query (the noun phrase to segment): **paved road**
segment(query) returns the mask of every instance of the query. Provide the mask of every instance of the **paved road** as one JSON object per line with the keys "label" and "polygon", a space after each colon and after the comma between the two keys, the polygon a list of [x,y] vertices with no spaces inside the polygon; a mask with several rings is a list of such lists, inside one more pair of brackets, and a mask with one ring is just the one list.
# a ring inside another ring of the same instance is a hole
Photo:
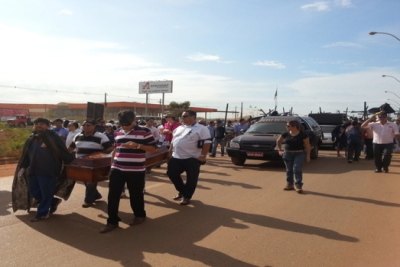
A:
{"label": "paved road", "polygon": [[[80,183],[75,188],[70,200],[60,205],[58,212],[46,222],[32,223],[28,221],[32,215],[22,211],[12,214],[9,201],[10,197],[11,177],[0,179],[0,266],[252,266],[400,266],[400,157],[396,154],[389,174],[376,174],[372,172],[372,162],[366,161],[350,164],[335,157],[332,151],[321,151],[321,158],[307,165],[305,172],[305,194],[283,191],[284,182],[284,170],[280,164],[249,161],[245,167],[234,167],[226,157],[211,159],[203,169],[200,182],[191,205],[183,208],[170,199],[175,193],[165,174],[165,167],[154,170],[146,185],[146,208],[149,218],[144,224],[129,228],[131,216],[128,200],[121,200],[121,228],[104,235],[97,233],[106,218],[106,202],[101,202],[94,208],[84,209],[80,207],[83,197],[83,187]],[[107,197],[107,183],[102,183],[100,187],[103,196]]]}

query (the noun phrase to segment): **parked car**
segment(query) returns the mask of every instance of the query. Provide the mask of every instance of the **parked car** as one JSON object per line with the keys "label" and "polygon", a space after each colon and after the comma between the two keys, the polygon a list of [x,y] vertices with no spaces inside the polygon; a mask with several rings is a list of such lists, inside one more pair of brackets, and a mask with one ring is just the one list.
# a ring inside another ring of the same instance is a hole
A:
{"label": "parked car", "polygon": [[27,115],[23,114],[18,114],[20,115],[17,115],[13,118],[7,120],[7,123],[9,127],[25,127],[28,125],[32,125],[31,120]]}
{"label": "parked car", "polygon": [[334,149],[334,144],[332,140],[332,132],[335,127],[342,124],[346,121],[348,120],[348,118],[346,114],[342,113],[310,113],[308,117],[312,117],[321,127],[323,132],[323,135],[321,147],[330,148]]}
{"label": "parked car", "polygon": [[294,120],[298,120],[310,138],[310,142],[312,147],[311,156],[312,159],[316,159],[318,156],[319,147],[322,141],[322,129],[314,119],[310,117],[290,116],[267,116],[262,118],[251,126],[243,135],[238,136],[231,140],[230,145],[227,149],[228,156],[230,157],[233,164],[241,166],[243,165],[247,159],[268,160],[283,160],[275,148],[276,146],[276,141],[279,135],[287,131],[286,126],[289,121]]}

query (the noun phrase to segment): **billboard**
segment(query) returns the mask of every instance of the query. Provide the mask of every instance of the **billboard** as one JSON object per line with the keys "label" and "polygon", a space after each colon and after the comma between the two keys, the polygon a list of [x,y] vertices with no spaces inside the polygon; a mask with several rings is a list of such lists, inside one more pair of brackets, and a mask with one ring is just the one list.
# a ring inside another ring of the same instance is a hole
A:
{"label": "billboard", "polygon": [[167,81],[147,81],[139,82],[139,94],[143,94],[160,93],[172,93],[172,83],[174,83],[170,80],[165,80]]}

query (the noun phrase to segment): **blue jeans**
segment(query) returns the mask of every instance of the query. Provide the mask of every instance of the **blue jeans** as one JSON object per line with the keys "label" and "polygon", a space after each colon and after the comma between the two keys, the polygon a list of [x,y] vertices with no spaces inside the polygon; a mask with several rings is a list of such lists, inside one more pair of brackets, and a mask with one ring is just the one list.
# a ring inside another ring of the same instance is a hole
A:
{"label": "blue jeans", "polygon": [[46,176],[29,176],[29,191],[32,197],[35,198],[38,203],[37,213],[36,217],[42,217],[48,215],[49,213],[56,187],[56,177]]}
{"label": "blue jeans", "polygon": [[224,139],[220,139],[214,138],[212,145],[212,155],[215,156],[216,154],[216,152],[218,144],[220,144],[221,148],[221,155],[224,155],[225,147],[225,141]]}
{"label": "blue jeans", "polygon": [[295,152],[285,151],[282,157],[284,161],[286,168],[286,177],[287,183],[292,185],[295,184],[300,187],[303,185],[302,178],[302,170],[305,158],[305,152]]}
{"label": "blue jeans", "polygon": [[389,166],[391,162],[392,155],[394,143],[385,144],[381,144],[373,143],[373,148],[375,164],[376,169],[381,170],[382,168],[387,169]]}

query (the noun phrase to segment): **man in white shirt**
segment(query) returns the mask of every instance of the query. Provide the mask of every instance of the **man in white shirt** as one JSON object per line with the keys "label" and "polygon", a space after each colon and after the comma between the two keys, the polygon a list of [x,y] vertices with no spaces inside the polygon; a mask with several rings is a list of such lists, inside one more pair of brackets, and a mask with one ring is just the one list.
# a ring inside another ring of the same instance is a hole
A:
{"label": "man in white shirt", "polygon": [[[200,165],[205,163],[208,152],[211,144],[210,137],[210,133],[206,126],[204,126],[196,122],[196,112],[191,110],[187,110],[182,113],[182,125],[175,129],[173,133],[173,137],[170,148],[172,155],[168,163],[168,169],[167,173],[171,181],[174,185],[178,193],[174,198],[174,200],[179,200],[181,205],[188,205],[196,189],[200,171]],[[186,171],[186,184],[182,179],[181,174]]]}
{"label": "man in white shirt", "polygon": [[363,128],[370,128],[373,133],[373,146],[375,166],[376,167],[375,172],[380,173],[383,169],[385,173],[389,172],[389,166],[391,161],[394,144],[394,140],[396,136],[399,136],[399,130],[396,124],[387,120],[387,114],[381,111],[378,115],[379,121],[375,121],[376,119],[376,115],[374,115],[363,123],[361,126]]}

